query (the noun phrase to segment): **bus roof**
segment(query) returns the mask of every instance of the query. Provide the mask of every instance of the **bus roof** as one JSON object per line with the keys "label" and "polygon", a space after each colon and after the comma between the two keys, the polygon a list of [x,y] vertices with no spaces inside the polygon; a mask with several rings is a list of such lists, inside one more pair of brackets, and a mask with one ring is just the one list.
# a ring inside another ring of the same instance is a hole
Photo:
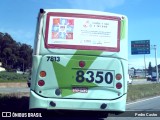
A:
{"label": "bus roof", "polygon": [[113,13],[101,11],[90,10],[76,9],[44,9],[44,10],[46,13],[51,12],[59,12],[72,13],[78,13],[83,14],[81,13],[86,14],[90,14],[101,15],[114,16],[123,17],[121,16],[126,17],[125,15]]}

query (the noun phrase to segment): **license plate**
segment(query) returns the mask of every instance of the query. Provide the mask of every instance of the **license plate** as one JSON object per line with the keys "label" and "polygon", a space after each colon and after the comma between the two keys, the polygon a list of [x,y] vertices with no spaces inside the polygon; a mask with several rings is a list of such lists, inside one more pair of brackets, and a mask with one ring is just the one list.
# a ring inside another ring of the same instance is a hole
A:
{"label": "license plate", "polygon": [[88,93],[88,88],[86,87],[73,87],[72,90],[74,93]]}

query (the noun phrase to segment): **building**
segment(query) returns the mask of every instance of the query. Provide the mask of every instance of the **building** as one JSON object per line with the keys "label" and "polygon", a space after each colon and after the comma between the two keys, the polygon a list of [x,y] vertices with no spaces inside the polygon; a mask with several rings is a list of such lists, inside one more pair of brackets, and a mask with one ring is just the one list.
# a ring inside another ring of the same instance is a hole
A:
{"label": "building", "polygon": [[137,77],[146,77],[144,76],[148,75],[147,69],[146,71],[143,69],[129,69],[128,72],[130,76]]}
{"label": "building", "polygon": [[129,68],[128,73],[130,76],[134,76],[134,70],[136,69],[130,69]]}
{"label": "building", "polygon": [[0,63],[0,73],[2,71],[6,71],[5,68],[1,67],[2,65],[1,61]]}

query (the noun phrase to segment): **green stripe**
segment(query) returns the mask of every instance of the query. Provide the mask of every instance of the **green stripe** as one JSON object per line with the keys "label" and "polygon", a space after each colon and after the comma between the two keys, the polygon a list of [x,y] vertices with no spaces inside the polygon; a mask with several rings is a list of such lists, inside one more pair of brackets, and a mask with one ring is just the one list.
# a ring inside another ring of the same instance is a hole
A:
{"label": "green stripe", "polygon": [[[95,60],[102,52],[103,51],[87,51],[77,50],[75,54],[72,57],[66,66],[64,66],[56,62],[53,62],[53,67],[55,71],[56,76],[59,88],[60,89],[62,90],[62,97],[69,96],[67,95],[75,94],[72,91],[72,87],[75,86],[86,86],[90,88],[92,87],[96,87],[97,85],[93,83],[89,83],[85,81],[81,83],[76,82],[76,72],[78,71],[71,68],[79,68],[79,61],[84,60],[86,62],[85,69],[88,69]],[[94,55],[96,56],[86,56],[88,54]],[[86,70],[82,70],[85,72],[86,72]],[[85,53],[86,55],[84,55]]]}
{"label": "green stripe", "polygon": [[123,19],[121,22],[121,31],[120,38],[121,40],[125,38],[126,34],[126,19]]}

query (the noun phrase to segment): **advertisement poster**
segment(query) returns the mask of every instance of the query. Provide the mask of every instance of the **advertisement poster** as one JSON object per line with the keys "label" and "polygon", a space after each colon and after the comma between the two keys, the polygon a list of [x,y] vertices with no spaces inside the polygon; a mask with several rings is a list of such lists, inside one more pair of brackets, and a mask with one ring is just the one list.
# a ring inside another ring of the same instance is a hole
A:
{"label": "advertisement poster", "polygon": [[90,47],[95,48],[93,47],[101,48],[99,47],[106,48],[106,47],[113,48],[117,48],[118,46],[118,39],[119,37],[118,30],[119,25],[118,24],[118,20],[97,19],[90,18],[86,18],[66,17],[58,17],[50,16],[49,20],[48,37],[47,44],[61,47],[61,45],[65,46],[70,45],[68,46],[72,48],[72,47],[76,46],[77,49],[80,45],[82,49],[82,46],[87,47],[88,45],[88,49]]}

